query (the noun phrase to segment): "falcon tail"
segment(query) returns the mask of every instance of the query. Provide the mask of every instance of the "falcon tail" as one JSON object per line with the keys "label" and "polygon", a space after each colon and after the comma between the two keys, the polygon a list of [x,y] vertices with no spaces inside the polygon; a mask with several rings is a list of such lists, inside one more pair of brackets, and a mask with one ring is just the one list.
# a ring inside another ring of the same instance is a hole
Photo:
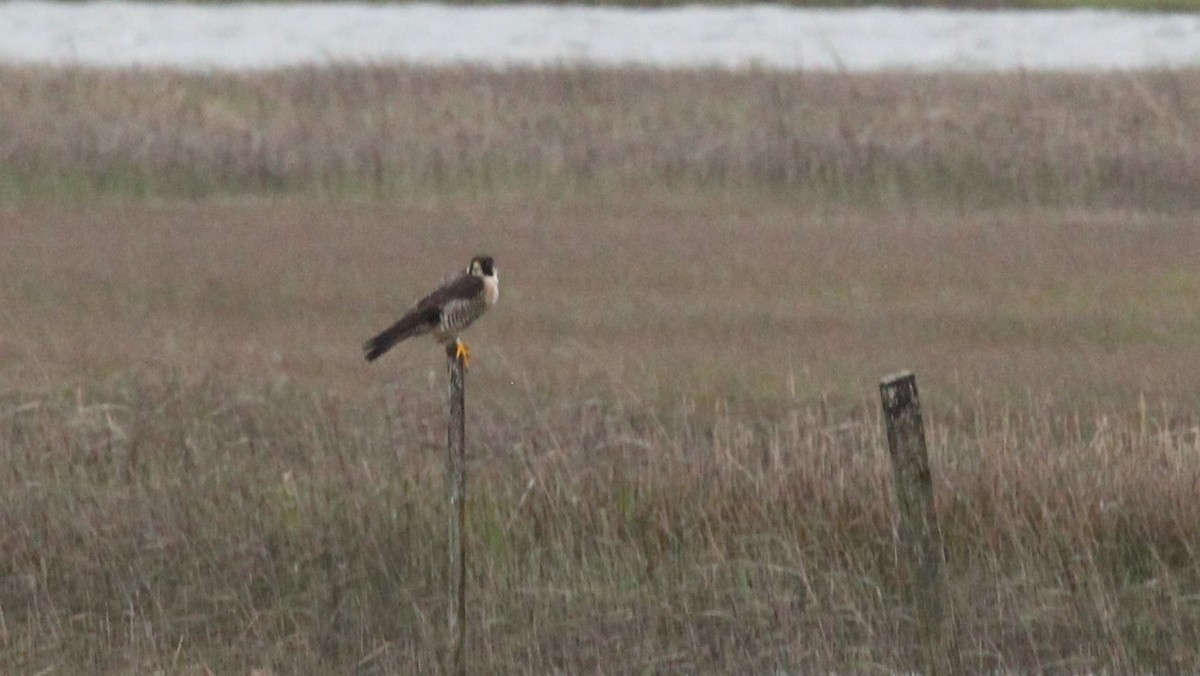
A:
{"label": "falcon tail", "polygon": [[426,332],[432,325],[436,325],[438,319],[436,309],[432,317],[428,316],[429,312],[412,312],[402,318],[394,324],[377,335],[366,341],[363,346],[364,355],[367,361],[373,361],[403,340]]}

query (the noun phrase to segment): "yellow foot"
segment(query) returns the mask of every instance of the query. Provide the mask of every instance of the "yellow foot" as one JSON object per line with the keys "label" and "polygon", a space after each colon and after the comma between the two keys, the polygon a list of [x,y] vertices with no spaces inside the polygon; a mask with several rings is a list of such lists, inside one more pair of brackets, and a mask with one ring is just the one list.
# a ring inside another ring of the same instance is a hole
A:
{"label": "yellow foot", "polygon": [[456,339],[454,346],[454,357],[462,361],[464,368],[469,367],[470,353],[468,346],[464,343]]}

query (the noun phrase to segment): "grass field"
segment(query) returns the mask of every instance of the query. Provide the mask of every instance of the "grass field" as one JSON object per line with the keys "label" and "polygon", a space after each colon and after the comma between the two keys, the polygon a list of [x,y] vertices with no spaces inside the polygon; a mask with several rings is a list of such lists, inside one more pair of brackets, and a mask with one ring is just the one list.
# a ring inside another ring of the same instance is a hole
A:
{"label": "grass field", "polygon": [[364,69],[202,77],[156,72],[89,75],[73,70],[6,69],[0,97],[0,198],[213,197],[266,194],[421,200],[510,197],[520,200],[605,194],[615,199],[653,187],[662,192],[754,193],[811,204],[891,205],[898,201],[972,208],[1033,205],[1174,210],[1200,206],[1199,74],[1191,71],[1079,76],[1035,74],[928,76],[757,73],[752,76],[713,72]]}
{"label": "grass field", "polygon": [[1192,672],[1200,669],[1200,517],[1194,507],[1200,475],[1200,320],[1196,72],[1098,76],[914,77],[564,71],[378,70],[211,77],[30,70],[0,71],[0,276],[6,280],[0,316],[0,671],[7,673],[425,673],[444,669],[444,357],[430,343],[405,344],[376,364],[363,363],[358,346],[432,283],[483,250],[498,257],[501,303],[469,335],[469,657],[474,670],[498,673],[893,673],[921,665],[897,557],[890,470],[878,409],[878,378],[905,367],[920,376],[958,645],[971,672]]}

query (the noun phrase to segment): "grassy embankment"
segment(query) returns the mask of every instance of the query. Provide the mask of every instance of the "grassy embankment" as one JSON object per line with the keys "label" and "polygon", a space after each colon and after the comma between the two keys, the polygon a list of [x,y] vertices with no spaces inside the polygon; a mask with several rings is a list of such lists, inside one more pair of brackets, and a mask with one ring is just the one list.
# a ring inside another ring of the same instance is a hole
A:
{"label": "grassy embankment", "polygon": [[6,282],[0,335],[1,659],[5,672],[204,672],[425,671],[439,668],[444,550],[441,461],[444,440],[441,353],[415,344],[368,368],[356,346],[426,285],[479,248],[497,254],[505,287],[502,303],[475,331],[471,380],[470,659],[500,671],[889,671],[916,665],[912,623],[895,566],[889,474],[874,386],[884,372],[911,366],[922,378],[959,640],[971,670],[1194,670],[1200,667],[1200,604],[1197,402],[1200,313],[1196,75],[940,77],[364,70],[211,77],[14,70],[0,72],[0,155],[4,164],[0,270]]}

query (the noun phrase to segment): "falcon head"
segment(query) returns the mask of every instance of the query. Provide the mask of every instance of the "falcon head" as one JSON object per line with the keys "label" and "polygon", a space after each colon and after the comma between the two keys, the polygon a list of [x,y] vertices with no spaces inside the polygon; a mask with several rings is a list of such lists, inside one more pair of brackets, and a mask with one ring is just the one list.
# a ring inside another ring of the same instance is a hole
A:
{"label": "falcon head", "polygon": [[483,277],[493,277],[496,275],[493,257],[485,255],[481,255],[473,257],[467,270],[467,274]]}

